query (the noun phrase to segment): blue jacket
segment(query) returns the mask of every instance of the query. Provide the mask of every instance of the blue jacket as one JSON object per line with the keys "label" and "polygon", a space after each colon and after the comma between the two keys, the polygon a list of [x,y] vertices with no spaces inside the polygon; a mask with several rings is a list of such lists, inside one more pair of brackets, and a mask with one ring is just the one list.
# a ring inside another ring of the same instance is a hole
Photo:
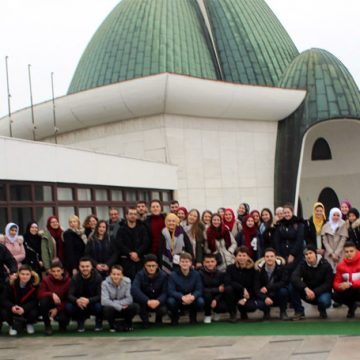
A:
{"label": "blue jacket", "polygon": [[203,292],[203,286],[200,274],[195,270],[191,269],[188,275],[186,276],[181,272],[180,268],[175,270],[170,274],[168,284],[168,296],[176,299],[181,301],[182,296],[188,294],[192,294],[196,299],[202,296]]}
{"label": "blue jacket", "polygon": [[161,305],[166,303],[168,288],[168,282],[167,275],[163,271],[159,269],[154,278],[150,278],[146,273],[145,269],[141,269],[136,275],[132,285],[131,291],[134,301],[142,305],[146,305],[148,300],[159,300]]}

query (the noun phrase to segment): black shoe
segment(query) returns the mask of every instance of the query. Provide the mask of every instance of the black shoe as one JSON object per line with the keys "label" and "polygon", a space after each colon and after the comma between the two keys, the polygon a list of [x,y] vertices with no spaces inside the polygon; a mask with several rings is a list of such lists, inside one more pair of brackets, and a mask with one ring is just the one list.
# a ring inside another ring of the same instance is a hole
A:
{"label": "black shoe", "polygon": [[85,330],[84,321],[78,321],[77,332],[81,333],[85,332]]}
{"label": "black shoe", "polygon": [[178,323],[178,318],[173,317],[172,319],[171,317],[171,326],[178,326],[179,322]]}
{"label": "black shoe", "polygon": [[263,320],[268,321],[266,320],[270,320],[271,316],[270,318],[270,309],[267,309],[264,311]]}
{"label": "black shoe", "polygon": [[328,318],[327,313],[327,311],[325,310],[320,310],[319,312],[321,320],[322,319],[326,319]]}
{"label": "black shoe", "polygon": [[237,316],[236,312],[234,313],[230,313],[229,322],[232,323],[236,323],[237,321]]}
{"label": "black shoe", "polygon": [[285,321],[289,321],[290,319],[286,311],[282,311],[281,313],[280,311],[280,320]]}
{"label": "black shoe", "polygon": [[355,317],[355,313],[357,306],[356,304],[352,304],[354,305],[350,306],[346,317],[350,319]]}
{"label": "black shoe", "polygon": [[44,331],[46,336],[50,336],[54,334],[53,333],[52,326],[51,325],[47,325],[46,324],[45,329]]}
{"label": "black shoe", "polygon": [[297,321],[305,319],[305,315],[304,312],[295,312],[295,313],[292,319],[293,321]]}
{"label": "black shoe", "polygon": [[240,315],[241,320],[248,320],[248,314],[245,312],[241,312]]}
{"label": "black shoe", "polygon": [[103,330],[102,321],[103,320],[96,320],[94,331],[97,332],[99,332]]}
{"label": "black shoe", "polygon": [[144,329],[148,329],[150,326],[149,321],[143,321],[142,324],[142,328]]}

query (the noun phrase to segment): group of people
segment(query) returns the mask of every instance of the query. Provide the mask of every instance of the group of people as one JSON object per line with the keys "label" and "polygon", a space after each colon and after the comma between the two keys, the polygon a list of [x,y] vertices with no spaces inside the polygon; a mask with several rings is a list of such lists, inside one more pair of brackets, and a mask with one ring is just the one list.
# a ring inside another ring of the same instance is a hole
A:
{"label": "group of people", "polygon": [[77,321],[77,331],[85,332],[85,322],[91,315],[95,316],[95,331],[102,331],[104,319],[110,331],[133,331],[133,318],[138,313],[145,328],[149,327],[150,312],[155,312],[155,323],[161,323],[164,315],[169,314],[172,325],[177,325],[181,314],[189,312],[190,323],[196,323],[198,311],[204,311],[204,322],[209,323],[220,318],[220,314],[227,313],[230,322],[237,322],[239,313],[241,319],[247,319],[248,313],[260,309],[266,320],[270,319],[270,308],[279,307],[281,320],[288,320],[287,307],[290,302],[294,310],[293,321],[305,318],[303,301],[318,306],[320,318],[327,318],[327,310],[332,304],[348,306],[347,318],[353,318],[360,296],[360,227],[359,212],[346,201],[341,202],[340,208],[331,209],[327,218],[324,206],[318,202],[314,204],[312,216],[306,221],[295,216],[291,203],[277,208],[274,217],[271,209],[251,210],[247,203],[240,204],[236,217],[233,209],[219,208],[215,213],[205,209],[202,214],[196,209],[188,210],[176,201],[171,202],[169,214],[163,214],[161,201],[151,200],[149,213],[145,202],[139,201],[136,207],[127,208],[125,219],[121,219],[116,208],[109,208],[109,220],[100,220],[94,215],[89,215],[82,224],[75,214],[68,219],[69,228],[64,231],[55,215],[48,218],[45,230],[40,230],[36,221],[31,221],[21,237],[17,225],[11,222],[6,226],[4,235],[0,235],[0,322],[8,322],[9,334],[15,336],[23,328],[31,335],[40,315],[45,326],[45,335],[53,334],[52,321],[58,321],[60,331],[65,331],[71,319]]}

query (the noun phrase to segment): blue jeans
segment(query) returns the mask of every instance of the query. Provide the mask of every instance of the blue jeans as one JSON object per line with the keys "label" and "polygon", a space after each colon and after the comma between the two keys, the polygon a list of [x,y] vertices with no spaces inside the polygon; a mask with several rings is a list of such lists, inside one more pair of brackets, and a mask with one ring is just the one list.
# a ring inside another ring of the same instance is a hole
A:
{"label": "blue jeans", "polygon": [[302,306],[300,292],[290,283],[288,286],[289,293],[290,295],[290,299],[293,307],[295,311],[295,313],[304,313],[304,307]]}

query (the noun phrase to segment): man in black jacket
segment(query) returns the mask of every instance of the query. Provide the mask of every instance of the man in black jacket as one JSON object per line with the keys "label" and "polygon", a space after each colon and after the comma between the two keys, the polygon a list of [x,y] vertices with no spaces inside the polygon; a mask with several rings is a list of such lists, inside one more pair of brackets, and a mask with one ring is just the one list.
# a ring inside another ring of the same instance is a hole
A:
{"label": "man in black jacket", "polygon": [[28,334],[32,334],[35,332],[33,324],[37,321],[38,311],[37,293],[39,282],[39,277],[36,273],[32,271],[30,266],[26,265],[22,265],[19,269],[18,274],[18,278],[5,285],[5,288],[2,294],[0,308],[4,319],[9,325],[9,336],[16,336],[19,330],[26,326],[26,330]]}
{"label": "man in black jacket", "polygon": [[[332,289],[333,273],[331,265],[317,253],[316,248],[313,246],[309,245],[304,251],[305,258],[296,268],[291,277],[291,281],[293,286],[293,290],[299,293],[301,298],[308,303],[318,306],[318,309],[320,314],[320,318],[324,319],[327,318],[327,314],[326,309],[331,306],[331,295]],[[296,316],[293,320],[299,320]]]}
{"label": "man in black jacket", "polygon": [[217,263],[215,254],[204,254],[203,267],[199,271],[202,280],[203,286],[203,294],[205,303],[204,308],[204,323],[207,324],[211,323],[212,319],[211,314],[212,310],[214,313],[214,320],[218,320],[220,314],[228,311],[232,304],[227,304],[227,298],[225,295],[225,273],[218,270],[217,267]]}
{"label": "man in black jacket", "polygon": [[258,306],[264,313],[264,320],[270,320],[270,308],[274,306],[279,306],[280,310],[280,319],[287,320],[288,318],[286,311],[288,296],[287,281],[288,283],[288,274],[285,267],[285,259],[276,256],[276,251],[272,248],[265,249],[264,257],[256,262],[255,267],[257,271],[255,275],[255,292],[258,300],[257,301]]}
{"label": "man in black jacket", "polygon": [[135,278],[136,273],[142,269],[143,263],[143,257],[149,252],[150,244],[149,232],[143,222],[137,219],[137,210],[133,207],[127,208],[126,219],[126,223],[118,230],[114,244],[114,248],[120,258],[120,262],[124,269],[125,275],[132,280]]}
{"label": "man in black jacket", "polygon": [[137,273],[133,282],[131,292],[135,303],[139,304],[140,310],[140,316],[143,322],[143,328],[149,328],[149,312],[156,312],[156,323],[162,323],[162,318],[167,312],[166,304],[168,287],[168,281],[166,273],[159,269],[156,255],[150,254],[145,257],[144,264],[144,268]]}
{"label": "man in black jacket", "polygon": [[69,292],[69,302],[65,305],[65,310],[69,317],[76,319],[78,323],[77,332],[84,332],[85,330],[84,324],[86,319],[91,315],[95,315],[96,319],[95,326],[95,331],[102,331],[102,317],[101,294],[101,288],[102,278],[100,274],[93,268],[91,258],[84,257],[79,260],[79,273],[72,277]]}

